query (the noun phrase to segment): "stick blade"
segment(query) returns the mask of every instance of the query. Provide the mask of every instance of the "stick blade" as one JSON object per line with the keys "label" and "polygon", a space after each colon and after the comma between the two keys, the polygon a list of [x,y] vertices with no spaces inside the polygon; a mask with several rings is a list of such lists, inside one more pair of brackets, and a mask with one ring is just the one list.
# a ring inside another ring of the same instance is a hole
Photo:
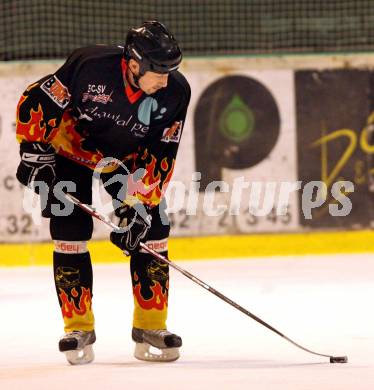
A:
{"label": "stick blade", "polygon": [[348,357],[346,356],[337,356],[335,357],[331,356],[330,359],[330,363],[347,363],[348,361]]}

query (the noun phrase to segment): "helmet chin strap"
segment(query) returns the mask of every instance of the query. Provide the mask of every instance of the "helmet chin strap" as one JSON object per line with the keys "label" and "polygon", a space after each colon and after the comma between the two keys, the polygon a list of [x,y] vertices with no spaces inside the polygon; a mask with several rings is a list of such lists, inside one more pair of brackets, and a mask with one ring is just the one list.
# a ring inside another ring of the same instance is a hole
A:
{"label": "helmet chin strap", "polygon": [[140,65],[138,75],[137,75],[132,71],[130,67],[128,68],[132,75],[133,81],[137,88],[140,88],[139,82],[140,78],[144,76],[145,73],[141,66]]}
{"label": "helmet chin strap", "polygon": [[136,74],[132,72],[130,68],[130,71],[132,74],[133,79],[134,83],[138,89],[139,87],[140,89],[139,81],[141,77],[139,73],[139,75],[134,75]]}

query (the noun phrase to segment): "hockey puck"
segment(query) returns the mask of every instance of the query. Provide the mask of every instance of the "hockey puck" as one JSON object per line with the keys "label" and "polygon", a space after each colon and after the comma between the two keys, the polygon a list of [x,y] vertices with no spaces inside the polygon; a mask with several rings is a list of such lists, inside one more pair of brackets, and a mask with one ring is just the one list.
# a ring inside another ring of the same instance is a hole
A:
{"label": "hockey puck", "polygon": [[343,356],[335,357],[331,356],[330,359],[330,363],[346,363],[348,362],[348,358],[347,356]]}

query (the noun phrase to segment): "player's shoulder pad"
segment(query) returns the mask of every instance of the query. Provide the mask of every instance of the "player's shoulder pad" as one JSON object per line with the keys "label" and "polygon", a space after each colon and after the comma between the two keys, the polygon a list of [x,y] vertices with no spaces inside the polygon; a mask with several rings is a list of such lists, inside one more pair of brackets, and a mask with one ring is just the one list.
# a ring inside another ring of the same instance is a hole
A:
{"label": "player's shoulder pad", "polygon": [[180,71],[170,72],[170,78],[169,83],[174,86],[174,87],[180,94],[185,96],[185,97],[188,103],[189,102],[191,94],[191,89],[189,84],[187,80],[182,73],[178,72]]}

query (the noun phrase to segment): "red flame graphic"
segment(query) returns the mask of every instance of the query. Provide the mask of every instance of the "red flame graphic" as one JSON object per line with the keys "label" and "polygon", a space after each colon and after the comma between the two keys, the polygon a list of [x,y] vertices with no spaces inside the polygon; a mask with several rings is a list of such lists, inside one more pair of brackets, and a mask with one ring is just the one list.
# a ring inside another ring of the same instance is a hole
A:
{"label": "red flame graphic", "polygon": [[161,169],[164,171],[167,171],[169,166],[168,162],[167,161],[167,157],[165,157],[161,162],[160,167],[161,165]]}
{"label": "red flame graphic", "polygon": [[[72,318],[74,313],[78,315],[82,315],[86,314],[87,310],[91,310],[92,302],[91,292],[89,288],[82,287],[82,292],[79,301],[78,308],[75,304],[74,299],[69,299],[69,298],[65,291],[60,288],[60,292],[59,296],[61,300],[62,306],[61,304],[61,309],[63,317]],[[79,294],[74,287],[71,292],[71,295],[76,299]]]}
{"label": "red flame graphic", "polygon": [[[133,289],[133,293],[140,307],[147,310],[154,309],[159,310],[163,310],[165,306],[167,306],[168,295],[167,290],[164,294],[162,291],[162,288],[159,282],[156,281],[154,285],[150,287],[153,295],[151,299],[144,299],[141,294],[141,286],[139,282]],[[134,280],[136,276],[138,276],[134,275]]]}

